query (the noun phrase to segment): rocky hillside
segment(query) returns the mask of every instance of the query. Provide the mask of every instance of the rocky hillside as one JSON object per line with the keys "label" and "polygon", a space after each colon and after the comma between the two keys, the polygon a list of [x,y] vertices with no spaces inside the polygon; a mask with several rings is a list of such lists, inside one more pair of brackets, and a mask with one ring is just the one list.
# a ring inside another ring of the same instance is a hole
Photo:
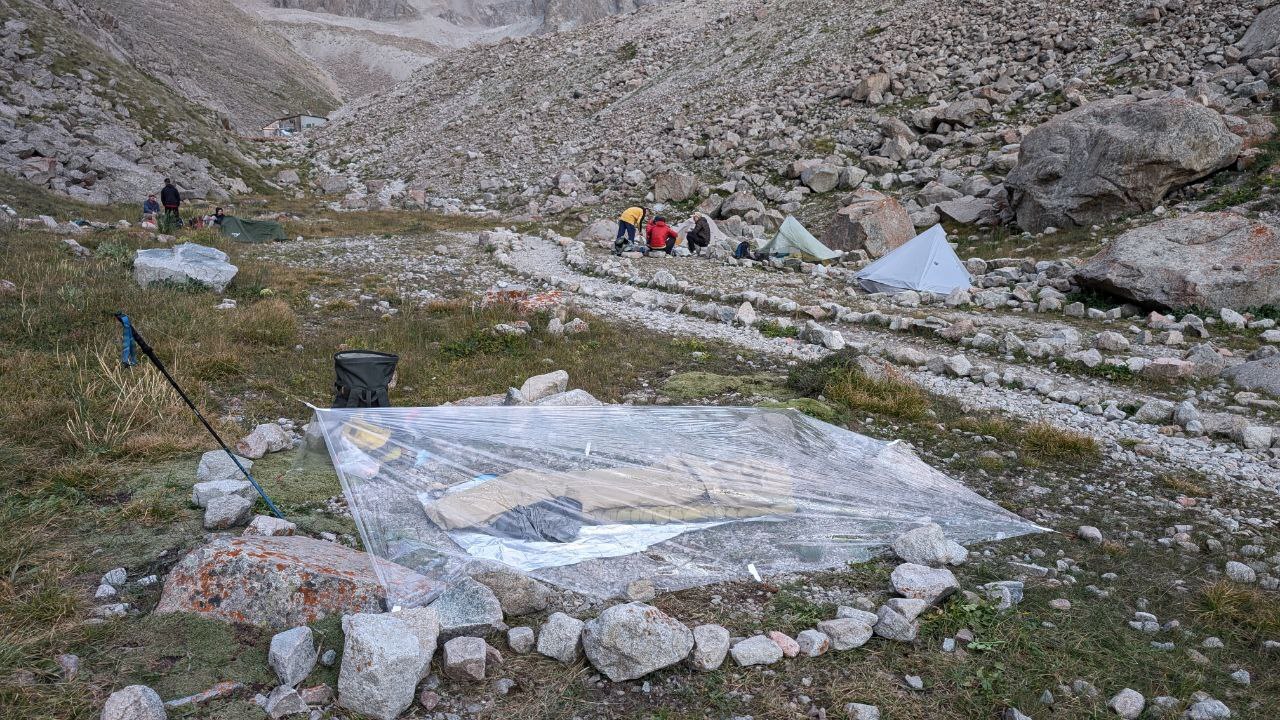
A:
{"label": "rocky hillside", "polygon": [[[1280,73],[1272,27],[1280,10],[1238,0],[1166,1],[1100,0],[942,2],[938,0],[794,0],[782,6],[751,0],[671,2],[552,36],[524,38],[455,53],[420,71],[407,83],[347,110],[316,143],[322,165],[363,179],[404,180],[411,192],[477,199],[487,206],[548,215],[576,207],[663,199],[719,206],[713,195],[738,198],[737,214],[775,218],[815,203],[812,195],[862,185],[897,189],[917,223],[937,221],[939,200],[1004,196],[998,187],[1018,160],[1024,136],[1036,125],[1091,101],[1115,97],[1146,101],[1164,98],[1210,107],[1217,114],[1247,114],[1265,108]],[[1232,138],[1217,138],[1218,150],[1199,171],[1187,170],[1168,184],[1194,180],[1231,163]],[[1002,210],[994,200],[956,209],[960,222],[988,221]],[[917,195],[943,175],[955,178],[933,197]]]}
{"label": "rocky hillside", "polygon": [[628,13],[653,2],[646,0],[234,0],[242,9],[256,17],[264,26],[288,39],[295,49],[331,77],[345,99],[389,89],[410,76],[414,71],[454,49],[522,36],[571,28],[615,14]]}
{"label": "rocky hillside", "polygon": [[234,135],[225,129],[216,113],[186,100],[171,84],[159,82],[122,59],[119,47],[103,48],[77,29],[90,21],[81,15],[73,25],[64,13],[74,13],[77,6],[59,3],[57,10],[26,0],[0,0],[0,170],[89,203],[140,202],[147,192],[157,192],[165,176],[172,176],[191,196],[221,198],[262,183],[254,162],[244,154]]}
{"label": "rocky hillside", "polygon": [[257,132],[272,119],[298,112],[325,114],[339,105],[337,86],[310,61],[298,54],[286,40],[226,0],[84,0],[62,11],[73,20],[85,18],[122,53],[129,63],[177,91],[191,101],[226,116],[239,133]]}

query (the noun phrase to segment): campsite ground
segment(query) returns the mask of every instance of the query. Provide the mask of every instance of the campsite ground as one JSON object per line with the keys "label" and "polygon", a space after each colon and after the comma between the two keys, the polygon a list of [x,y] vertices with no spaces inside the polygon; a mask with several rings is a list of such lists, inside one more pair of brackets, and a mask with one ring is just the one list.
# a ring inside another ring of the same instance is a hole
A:
{"label": "campsite ground", "polygon": [[[435,298],[419,307],[401,301],[404,288],[356,274],[268,258],[261,249],[228,244],[209,232],[187,232],[182,239],[222,247],[242,269],[225,296],[237,300],[236,310],[216,311],[218,297],[179,286],[138,290],[128,271],[134,249],[155,244],[149,234],[110,229],[79,238],[94,256],[72,258],[55,235],[41,231],[9,232],[0,242],[16,292],[0,299],[0,457],[6,465],[0,509],[0,718],[91,718],[111,690],[136,682],[152,685],[166,700],[201,691],[224,679],[248,686],[235,697],[172,713],[172,717],[261,718],[251,696],[273,686],[266,660],[269,632],[190,617],[151,615],[160,587],[130,590],[125,599],[143,612],[100,624],[87,624],[97,577],[116,566],[161,574],[206,536],[188,498],[197,454],[211,443],[149,366],[119,370],[116,310],[127,310],[195,398],[230,436],[275,417],[309,420],[303,401],[323,403],[329,393],[331,353],[343,347],[391,348],[402,357],[396,404],[425,405],[502,390],[535,373],[565,368],[574,384],[607,401],[749,404],[783,401],[872,436],[907,440],[926,459],[992,500],[1057,531],[973,548],[977,560],[956,570],[963,588],[1012,577],[1011,559],[1045,567],[1045,576],[1028,581],[1026,599],[1011,613],[960,596],[928,615],[914,644],[874,640],[863,649],[758,668],[729,667],[705,675],[674,667],[630,684],[601,682],[590,668],[505,652],[501,676],[515,680],[514,690],[444,683],[440,710],[482,717],[723,718],[844,717],[845,702],[873,703],[889,718],[993,717],[1013,706],[1034,717],[1104,718],[1107,698],[1124,687],[1182,702],[1201,690],[1229,704],[1237,717],[1267,717],[1280,702],[1277,655],[1261,643],[1280,639],[1280,600],[1276,593],[1227,582],[1218,571],[1241,542],[1224,527],[1274,515],[1274,495],[1191,472],[1159,472],[1116,461],[1096,440],[1056,426],[971,410],[898,380],[871,380],[841,355],[808,364],[687,336],[672,336],[581,312],[591,331],[562,340],[545,335],[546,316],[509,306],[479,307],[469,271],[430,279]],[[686,623],[719,622],[740,636],[771,628],[792,634],[832,615],[836,605],[884,600],[890,563],[878,561],[818,575],[729,584],[658,596],[655,604]],[[441,243],[463,254],[475,222],[415,213],[333,213],[299,203],[289,234],[403,242],[425,251]],[[333,476],[299,467],[293,452],[260,463],[257,475],[303,531],[353,535],[350,520],[327,509],[340,490]],[[35,215],[49,200],[5,185],[0,198]],[[1128,627],[1136,610],[1178,623],[1152,635]],[[526,337],[494,336],[489,327],[521,318],[534,327]],[[82,669],[73,681],[60,681],[56,656],[78,654]],[[961,652],[942,652],[941,643],[965,627],[978,639]],[[316,626],[325,647],[342,648],[341,630],[332,618]],[[1074,536],[1080,524],[1101,527],[1106,541],[1095,545]],[[1098,688],[1099,698],[1059,691],[1079,678]],[[1278,540],[1268,529],[1249,540],[1275,553]],[[86,217],[113,221],[126,211],[85,209]],[[361,295],[389,302],[401,311],[387,316]],[[336,684],[335,670],[320,668],[311,681]],[[905,675],[920,676],[923,690],[906,687]],[[1230,677],[1240,669],[1250,671],[1251,685]],[[1220,650],[1203,644],[1208,636],[1222,639]]]}

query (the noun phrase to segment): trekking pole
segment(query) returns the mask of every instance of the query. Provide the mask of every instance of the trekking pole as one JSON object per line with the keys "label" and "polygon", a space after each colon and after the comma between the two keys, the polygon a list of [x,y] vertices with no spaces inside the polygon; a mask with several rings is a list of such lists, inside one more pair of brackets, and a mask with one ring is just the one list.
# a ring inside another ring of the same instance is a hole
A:
{"label": "trekking pole", "polygon": [[179,385],[145,340],[138,332],[127,315],[120,313],[114,314],[124,329],[124,341],[126,348],[122,353],[122,359],[132,358],[131,348],[126,347],[133,341],[152,362],[216,441],[236,466],[251,484],[275,516],[283,520],[285,518],[264,490],[239,460]]}

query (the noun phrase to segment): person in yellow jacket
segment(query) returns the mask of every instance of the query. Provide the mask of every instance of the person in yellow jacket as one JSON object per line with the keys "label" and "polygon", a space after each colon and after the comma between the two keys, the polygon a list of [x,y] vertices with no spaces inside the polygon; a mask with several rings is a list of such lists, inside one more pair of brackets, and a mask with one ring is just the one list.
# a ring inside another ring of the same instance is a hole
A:
{"label": "person in yellow jacket", "polygon": [[623,211],[618,219],[618,229],[613,252],[614,255],[620,255],[624,247],[634,245],[637,231],[642,224],[648,209],[642,206],[632,206]]}

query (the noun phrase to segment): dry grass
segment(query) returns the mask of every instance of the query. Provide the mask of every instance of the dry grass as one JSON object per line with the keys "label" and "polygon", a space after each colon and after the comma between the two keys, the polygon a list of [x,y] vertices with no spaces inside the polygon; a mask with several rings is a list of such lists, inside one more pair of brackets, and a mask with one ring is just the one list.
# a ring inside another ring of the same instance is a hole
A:
{"label": "dry grass", "polygon": [[275,297],[257,302],[247,308],[237,311],[234,316],[238,323],[234,331],[236,337],[246,342],[273,347],[291,346],[296,340],[298,333],[298,318],[288,303]]}
{"label": "dry grass", "polygon": [[1091,436],[1058,427],[1046,422],[1040,421],[1032,424],[1024,429],[1022,445],[1025,450],[1047,459],[1054,460],[1082,459],[1095,460],[1100,457],[1101,451],[1097,441]]}
{"label": "dry grass", "polygon": [[919,421],[926,417],[931,406],[929,395],[919,386],[889,370],[882,379],[873,378],[853,366],[833,371],[827,381],[824,391],[825,397],[858,412],[879,414],[910,421]]}
{"label": "dry grass", "polygon": [[1240,643],[1255,644],[1280,637],[1280,594],[1242,585],[1227,580],[1223,580],[1205,585],[1198,594],[1197,619],[1207,627]]}

